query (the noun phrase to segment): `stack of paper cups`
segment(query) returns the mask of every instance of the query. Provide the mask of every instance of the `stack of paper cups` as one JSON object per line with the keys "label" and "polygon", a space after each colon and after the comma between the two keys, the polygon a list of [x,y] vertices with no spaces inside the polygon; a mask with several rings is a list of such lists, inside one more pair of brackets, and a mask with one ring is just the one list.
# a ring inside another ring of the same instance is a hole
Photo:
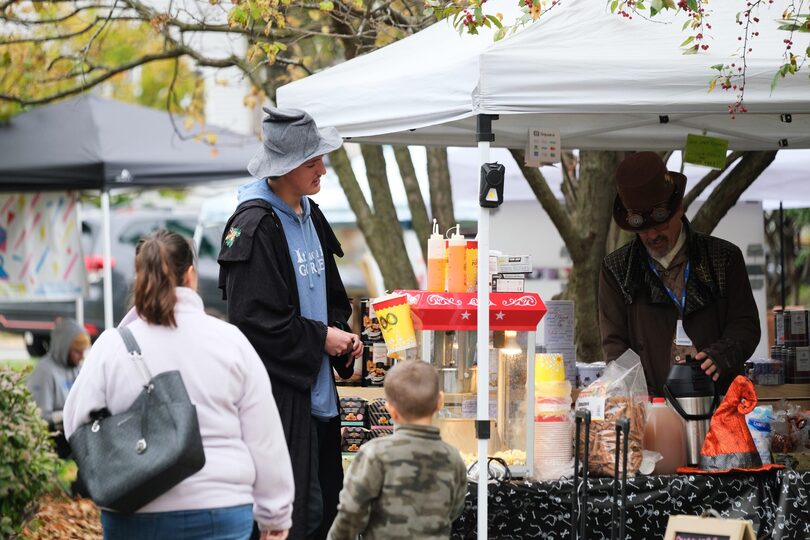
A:
{"label": "stack of paper cups", "polygon": [[558,354],[537,354],[535,358],[535,424],[534,467],[537,478],[541,480],[555,480],[570,473],[569,469],[573,454],[572,442],[573,436],[573,423],[571,413],[571,384],[565,378],[565,370],[562,356]]}

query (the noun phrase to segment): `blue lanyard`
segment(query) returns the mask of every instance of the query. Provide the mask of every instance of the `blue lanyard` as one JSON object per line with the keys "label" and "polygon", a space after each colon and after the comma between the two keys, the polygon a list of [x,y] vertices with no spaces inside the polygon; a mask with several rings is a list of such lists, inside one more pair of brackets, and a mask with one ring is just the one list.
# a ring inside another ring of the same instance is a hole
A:
{"label": "blue lanyard", "polygon": [[680,302],[679,300],[671,289],[664,284],[659,273],[657,268],[650,257],[648,261],[650,268],[661,281],[665,289],[669,296],[678,308],[682,317],[685,309],[686,301],[686,295],[687,285],[690,274],[691,265],[689,261],[687,261],[684,273],[684,287],[681,295]]}

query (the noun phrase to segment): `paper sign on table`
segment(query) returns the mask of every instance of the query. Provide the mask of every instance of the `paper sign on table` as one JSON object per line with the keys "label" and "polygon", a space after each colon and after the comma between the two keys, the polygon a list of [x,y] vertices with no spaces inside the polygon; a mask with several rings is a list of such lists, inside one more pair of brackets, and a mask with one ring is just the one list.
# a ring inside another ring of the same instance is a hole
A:
{"label": "paper sign on table", "polygon": [[547,348],[553,346],[567,345],[569,346],[574,344],[574,302],[567,300],[553,300],[545,302],[547,309],[547,313],[543,320],[544,342]]}
{"label": "paper sign on table", "polygon": [[753,531],[750,521],[729,519],[706,518],[695,516],[676,515],[670,517],[668,523],[664,540],[755,540],[756,536]]}
{"label": "paper sign on table", "polygon": [[684,156],[684,161],[690,163],[707,166],[716,169],[722,169],[725,167],[726,155],[728,148],[728,140],[718,138],[692,134],[688,134]]}

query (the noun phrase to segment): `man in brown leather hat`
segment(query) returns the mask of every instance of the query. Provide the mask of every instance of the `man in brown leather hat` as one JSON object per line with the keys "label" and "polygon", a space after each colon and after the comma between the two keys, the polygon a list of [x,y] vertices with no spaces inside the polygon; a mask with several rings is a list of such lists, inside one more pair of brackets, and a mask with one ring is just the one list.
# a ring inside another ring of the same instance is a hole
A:
{"label": "man in brown leather hat", "polygon": [[599,286],[599,304],[602,345],[607,361],[612,361],[630,347],[640,355],[650,393],[660,396],[672,362],[684,362],[687,354],[701,361],[701,368],[716,381],[722,394],[735,376],[742,373],[744,364],[756,347],[760,338],[759,318],[741,250],[727,241],[694,231],[684,213],[682,202],[686,184],[686,176],[667,169],[659,155],[653,152],[639,152],[628,157],[618,166],[615,179],[618,193],[614,203],[614,219],[620,228],[637,233],[634,240],[605,257],[601,268]]}

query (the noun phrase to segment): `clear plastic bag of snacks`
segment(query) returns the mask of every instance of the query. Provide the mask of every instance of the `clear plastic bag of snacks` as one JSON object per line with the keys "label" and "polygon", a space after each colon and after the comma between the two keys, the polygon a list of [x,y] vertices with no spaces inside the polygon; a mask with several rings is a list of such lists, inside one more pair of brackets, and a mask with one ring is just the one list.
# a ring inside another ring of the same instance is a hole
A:
{"label": "clear plastic bag of snacks", "polygon": [[[595,475],[615,476],[616,421],[622,417],[627,417],[630,422],[629,447],[627,472],[629,476],[635,475],[641,466],[643,455],[643,443],[648,395],[646,380],[639,356],[633,351],[628,349],[622,356],[608,364],[602,376],[584,389],[577,398],[576,409],[588,409],[591,413],[589,461],[589,471]],[[584,441],[580,441],[580,455],[584,454]]]}

